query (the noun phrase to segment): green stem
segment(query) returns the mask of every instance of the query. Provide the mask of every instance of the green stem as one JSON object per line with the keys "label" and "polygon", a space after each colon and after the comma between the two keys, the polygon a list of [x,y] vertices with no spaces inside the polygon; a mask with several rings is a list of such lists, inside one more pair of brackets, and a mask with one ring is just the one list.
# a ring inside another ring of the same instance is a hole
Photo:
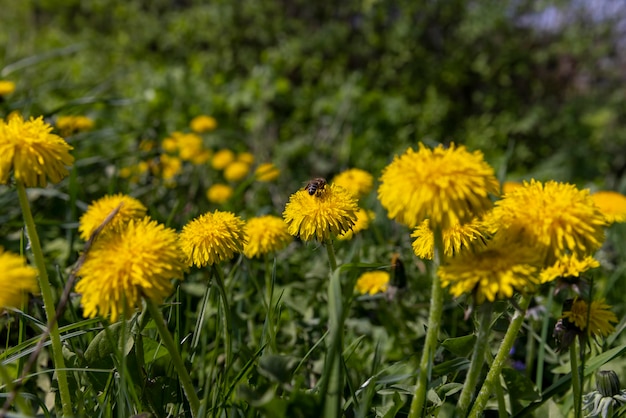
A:
{"label": "green stem", "polygon": [[542,324],[541,333],[541,342],[539,345],[537,356],[537,365],[536,378],[535,380],[538,393],[542,393],[543,373],[544,369],[545,347],[545,342],[547,341],[548,335],[550,317],[550,313],[552,309],[554,291],[551,285],[548,292],[548,299],[546,303],[546,308],[545,313]]}
{"label": "green stem", "polygon": [[223,274],[220,268],[214,264],[213,265],[215,283],[221,298],[223,306],[223,313],[222,317],[224,329],[225,359],[225,366],[226,370],[230,366],[232,354],[231,335],[231,319],[230,317],[231,313],[224,281]]}
{"label": "green stem", "polygon": [[173,338],[167,327],[165,320],[161,311],[152,300],[148,298],[144,298],[146,303],[147,308],[154,321],[162,341],[164,345],[169,352],[175,369],[181,382],[185,394],[189,402],[191,410],[192,417],[197,417],[200,403],[188,372],[178,350],[178,344],[175,343]]}
{"label": "green stem", "polygon": [[574,412],[574,417],[579,418],[582,416],[581,413],[581,383],[579,367],[578,362],[578,352],[577,348],[578,344],[575,338],[569,348],[570,359],[571,375],[573,396]]}
{"label": "green stem", "polygon": [[492,303],[487,302],[480,307],[479,318],[479,327],[476,341],[472,355],[470,365],[460,397],[457,406],[461,416],[465,416],[469,408],[476,385],[481,372],[484,361],[484,354],[487,346],[492,316]]}
{"label": "green stem", "polygon": [[34,259],[39,275],[39,283],[44,303],[44,308],[47,318],[52,348],[52,352],[58,383],[62,407],[62,413],[64,417],[69,417],[73,416],[70,392],[67,377],[67,373],[62,352],[62,345],[56,317],[56,310],[54,302],[53,292],[49,281],[44,258],[25,188],[21,182],[17,180],[16,185],[23,216],[31,246]]}
{"label": "green stem", "polygon": [[337,263],[332,238],[329,238],[325,243],[325,247],[326,247],[330,265],[331,273],[334,272],[337,268]]}
{"label": "green stem", "polygon": [[273,269],[270,269],[269,255],[265,254],[265,281],[267,304],[267,317],[266,317],[268,337],[269,341],[268,341],[271,352],[276,353],[278,352],[276,344],[276,333],[274,321],[274,307],[273,303],[274,281]]}
{"label": "green stem", "polygon": [[436,228],[434,232],[434,254],[432,266],[432,282],[430,308],[428,321],[427,332],[418,371],[416,386],[409,413],[409,418],[417,418],[423,415],[426,399],[429,377],[434,355],[437,345],[437,341],[443,308],[444,292],[441,286],[438,274],[438,268],[443,258],[443,253],[442,232],[440,228]]}
{"label": "green stem", "polygon": [[478,418],[482,413],[491,395],[494,391],[494,387],[500,378],[501,372],[508,359],[509,354],[525,318],[525,313],[531,301],[532,297],[528,295],[524,295],[521,299],[519,305],[520,310],[516,310],[512,320],[502,342],[491,367],[487,376],[482,386],[474,404],[468,416],[474,418]]}

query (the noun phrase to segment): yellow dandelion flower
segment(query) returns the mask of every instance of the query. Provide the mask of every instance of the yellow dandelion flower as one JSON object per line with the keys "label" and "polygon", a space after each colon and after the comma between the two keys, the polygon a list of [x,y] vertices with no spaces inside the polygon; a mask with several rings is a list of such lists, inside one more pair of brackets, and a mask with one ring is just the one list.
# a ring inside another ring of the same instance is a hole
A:
{"label": "yellow dandelion flower", "polygon": [[222,204],[228,201],[232,196],[234,192],[233,188],[228,185],[219,183],[217,184],[213,184],[207,191],[206,195],[208,200],[213,203],[218,204]]}
{"label": "yellow dandelion flower", "polygon": [[327,185],[320,194],[310,195],[308,191],[301,190],[291,195],[283,214],[290,235],[298,236],[303,240],[307,241],[315,238],[319,241],[324,241],[330,239],[332,235],[339,235],[348,231],[354,226],[358,209],[356,201],[348,191],[333,184]]}
{"label": "yellow dandelion flower", "polygon": [[161,142],[161,146],[164,151],[171,154],[178,152],[178,143],[177,139],[180,134],[181,136],[181,132],[174,132],[170,137],[164,138]]}
{"label": "yellow dandelion flower", "polygon": [[182,170],[182,161],[180,158],[167,155],[168,154],[162,154],[159,159],[159,163],[158,166],[160,173],[161,178],[167,181],[173,180]]}
{"label": "yellow dandelion flower", "polygon": [[6,121],[0,120],[0,183],[7,183],[11,170],[16,180],[24,183],[26,187],[46,186],[48,178],[52,183],[57,183],[69,173],[66,167],[71,165],[75,161],[69,152],[72,148],[64,139],[51,133],[52,127],[43,121],[43,117],[26,121],[19,115],[15,115]]}
{"label": "yellow dandelion flower", "polygon": [[203,142],[202,138],[198,135],[193,133],[188,133],[182,134],[177,138],[178,151],[180,159],[184,161],[191,161],[201,153],[202,153],[204,149]]}
{"label": "yellow dandelion flower", "polygon": [[110,221],[102,232],[113,231],[119,231],[132,219],[141,219],[146,215],[147,209],[141,202],[134,198],[123,194],[117,194],[103,197],[91,203],[84,214],[80,217],[78,230],[83,240],[88,240],[93,233],[104,221],[110,214],[115,209],[121,204],[119,211]]}
{"label": "yellow dandelion flower", "polygon": [[14,82],[7,80],[0,80],[0,96],[5,96],[11,94],[15,91],[16,87]]}
{"label": "yellow dandelion flower", "polygon": [[599,191],[592,194],[591,197],[594,202],[609,223],[617,223],[626,222],[626,196],[614,191]]}
{"label": "yellow dandelion flower", "polygon": [[567,255],[562,257],[561,257],[552,265],[543,269],[540,274],[540,282],[545,283],[550,282],[560,277],[579,277],[581,273],[593,268],[596,268],[600,266],[599,262],[591,256],[588,256],[580,259],[575,255]]}
{"label": "yellow dandelion flower", "polygon": [[246,222],[245,231],[248,240],[244,247],[244,255],[249,258],[257,257],[272,252],[278,251],[286,247],[293,239],[287,230],[287,227],[283,219],[270,215],[253,218]]}
{"label": "yellow dandelion flower", "polygon": [[57,118],[56,122],[56,126],[58,130],[62,136],[69,136],[76,133],[92,130],[95,124],[91,118],[83,115],[69,115],[67,116],[61,116]]}
{"label": "yellow dandelion flower", "polygon": [[493,242],[486,249],[475,253],[464,252],[448,260],[447,264],[440,267],[438,273],[443,287],[450,287],[450,292],[455,298],[465,293],[473,295],[476,302],[480,304],[486,300],[492,302],[497,299],[511,298],[515,292],[526,292],[533,291],[539,283],[537,276],[538,269],[535,264],[536,255],[533,249],[498,245]]}
{"label": "yellow dandelion flower", "polygon": [[384,271],[370,271],[362,274],[357,280],[355,288],[358,293],[362,294],[366,294],[373,295],[379,293],[383,293],[387,291],[389,285],[390,277],[389,273]]}
{"label": "yellow dandelion flower", "polygon": [[195,117],[191,120],[189,125],[191,129],[195,132],[199,133],[203,133],[215,130],[217,127],[217,120],[210,116],[204,115],[200,115]]}
{"label": "yellow dandelion flower", "polygon": [[495,226],[493,230],[506,229],[527,245],[536,247],[538,252],[545,254],[545,265],[551,265],[559,258],[568,254],[574,254],[580,257],[585,257],[601,247],[604,237],[604,227],[606,223],[603,216],[596,207],[590,197],[588,190],[578,190],[574,185],[550,181],[544,184],[533,179],[530,183],[525,182],[523,186],[512,191],[496,203],[496,207],[490,213],[490,224]]}
{"label": "yellow dandelion flower", "polygon": [[387,209],[389,217],[412,228],[426,219],[430,219],[432,228],[440,227],[446,229],[454,225],[468,222],[491,207],[490,193],[495,195],[499,194],[499,184],[494,175],[494,171],[483,159],[482,153],[478,151],[471,153],[463,146],[451,144],[449,148],[445,148],[441,145],[432,150],[420,144],[417,152],[410,148],[401,156],[395,158],[383,171],[378,192],[379,201]]}
{"label": "yellow dandelion flower", "polygon": [[224,170],[224,177],[227,181],[236,182],[243,180],[247,176],[250,171],[250,164],[240,161],[234,161],[227,165]]}
{"label": "yellow dandelion flower", "polygon": [[235,154],[231,150],[227,149],[221,149],[214,154],[212,160],[212,167],[217,170],[222,170],[229,164],[235,160]]}
{"label": "yellow dandelion flower", "polygon": [[611,306],[605,303],[604,300],[596,300],[592,301],[590,306],[584,299],[575,298],[570,309],[564,309],[562,318],[567,320],[571,324],[576,327],[578,331],[583,332],[586,330],[588,336],[594,337],[599,336],[606,337],[614,331],[614,326],[610,323],[617,323],[618,320],[615,314],[610,310]]}
{"label": "yellow dandelion flower", "polygon": [[38,284],[36,279],[37,273],[36,269],[27,265],[24,257],[6,251],[0,246],[0,266],[2,266],[2,273],[0,276],[0,288],[3,290],[0,293],[0,313],[6,307],[21,308],[26,301],[29,293],[38,293],[39,289]]}
{"label": "yellow dandelion flower", "polygon": [[96,240],[79,272],[82,279],[76,284],[76,291],[82,295],[81,302],[84,309],[83,313],[84,317],[106,316],[110,314],[113,323],[140,303],[142,297],[148,298],[156,303],[161,303],[172,291],[172,279],[182,279],[185,266],[181,260],[181,255],[177,246],[177,232],[146,217],[142,219],[131,219],[125,228],[115,233],[105,235]]}
{"label": "yellow dandelion flower", "polygon": [[364,230],[368,229],[371,222],[375,219],[375,215],[373,211],[369,211],[361,208],[359,208],[356,215],[357,215],[356,221],[354,225],[351,230],[349,230],[344,233],[337,236],[338,239],[343,240],[348,240],[352,239],[354,235]]}
{"label": "yellow dandelion flower", "polygon": [[[486,239],[482,224],[478,219],[474,219],[472,222],[461,225],[457,224],[442,231],[443,238],[444,256],[451,257],[465,249],[476,249],[485,247]],[[425,220],[415,229],[411,236],[414,240],[412,245],[414,253],[420,258],[432,260],[434,255],[434,234],[429,225],[429,220]]]}
{"label": "yellow dandelion flower", "polygon": [[332,179],[331,183],[336,184],[349,191],[356,199],[360,199],[372,191],[374,178],[371,174],[364,170],[356,168],[352,168],[342,172],[337,175]]}
{"label": "yellow dandelion flower", "polygon": [[277,179],[280,174],[280,170],[272,163],[264,163],[259,165],[255,171],[255,177],[258,181],[263,182],[271,182]]}
{"label": "yellow dandelion flower", "polygon": [[203,214],[185,225],[179,237],[179,244],[185,256],[186,263],[190,266],[194,265],[200,267],[233,258],[236,253],[242,253],[245,241],[244,221],[230,212],[214,211],[216,212]]}
{"label": "yellow dandelion flower", "polygon": [[237,161],[243,162],[249,164],[247,165],[251,165],[254,163],[255,159],[254,155],[252,153],[248,152],[242,152],[237,155]]}

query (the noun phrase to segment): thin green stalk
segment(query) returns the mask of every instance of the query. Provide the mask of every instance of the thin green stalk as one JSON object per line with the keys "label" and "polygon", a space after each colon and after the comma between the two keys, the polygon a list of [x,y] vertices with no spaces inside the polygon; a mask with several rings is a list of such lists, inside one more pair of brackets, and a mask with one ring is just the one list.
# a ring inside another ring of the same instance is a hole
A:
{"label": "thin green stalk", "polygon": [[193,418],[197,417],[200,403],[188,372],[178,350],[178,344],[174,342],[173,338],[167,327],[165,320],[161,311],[151,299],[145,298],[147,308],[154,321],[162,341],[164,345],[169,352],[175,369],[181,382],[185,394],[189,402]]}
{"label": "thin green stalk", "polygon": [[550,317],[550,313],[552,309],[553,299],[553,295],[554,293],[551,285],[548,291],[548,299],[546,303],[546,312],[543,319],[541,331],[541,343],[540,343],[537,355],[537,364],[536,379],[535,379],[537,390],[540,394],[542,392],[543,374],[544,369],[545,347],[545,342],[547,341],[549,326]]}
{"label": "thin green stalk", "polygon": [[274,283],[274,275],[273,273],[274,269],[270,269],[269,255],[265,254],[265,281],[267,304],[267,327],[269,348],[271,352],[275,353],[279,352],[276,345],[276,334],[274,320],[274,307],[273,303]]}
{"label": "thin green stalk", "polygon": [[223,274],[220,268],[214,264],[213,265],[215,283],[221,298],[223,306],[223,313],[222,317],[224,329],[225,359],[225,367],[226,369],[231,365],[232,351],[231,336],[232,332],[230,315],[231,315],[230,307],[224,282]]}
{"label": "thin green stalk", "polygon": [[469,408],[476,385],[481,372],[484,361],[484,354],[488,344],[493,307],[492,303],[487,302],[480,307],[479,316],[479,325],[476,342],[474,348],[471,359],[470,367],[468,371],[462,391],[458,402],[457,407],[461,416],[465,416]]}
{"label": "thin green stalk", "polygon": [[442,232],[440,228],[436,228],[434,232],[434,254],[432,266],[432,283],[430,307],[427,332],[420,362],[416,386],[409,413],[409,418],[417,418],[423,415],[425,405],[429,379],[434,355],[437,345],[437,341],[443,308],[444,292],[441,286],[437,270],[443,258]]}
{"label": "thin green stalk", "polygon": [[569,348],[570,360],[571,374],[574,410],[574,418],[581,418],[582,395],[581,386],[581,379],[579,367],[578,362],[578,344],[575,338]]}
{"label": "thin green stalk", "polygon": [[523,295],[519,303],[519,310],[516,310],[514,315],[490,369],[473,406],[468,416],[472,418],[478,418],[482,413],[491,395],[494,391],[495,384],[499,384],[501,372],[508,359],[509,354],[525,318],[525,313],[530,303],[532,297],[528,295]]}
{"label": "thin green stalk", "polygon": [[23,217],[30,242],[35,263],[39,274],[39,283],[44,303],[44,308],[47,318],[52,348],[52,352],[58,384],[62,407],[62,415],[69,418],[73,415],[72,408],[72,402],[67,377],[67,373],[62,352],[62,345],[58,328],[52,288],[49,282],[47,271],[43,254],[24,185],[20,181],[16,181],[16,186],[17,190]]}
{"label": "thin green stalk", "polygon": [[337,263],[332,239],[328,239],[325,243],[325,247],[326,247],[330,265],[331,273],[335,271],[337,268]]}

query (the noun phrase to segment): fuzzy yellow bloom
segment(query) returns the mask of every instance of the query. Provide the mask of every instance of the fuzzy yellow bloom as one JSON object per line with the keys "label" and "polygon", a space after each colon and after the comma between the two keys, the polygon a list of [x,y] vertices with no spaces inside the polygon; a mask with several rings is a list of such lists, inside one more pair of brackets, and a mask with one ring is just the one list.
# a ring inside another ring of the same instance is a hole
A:
{"label": "fuzzy yellow bloom", "polygon": [[562,318],[566,319],[569,323],[574,325],[579,331],[584,332],[586,331],[588,336],[601,336],[606,337],[614,331],[614,326],[610,323],[618,323],[616,315],[610,309],[611,307],[602,300],[593,300],[590,306],[585,300],[576,298],[573,302],[570,309],[563,311]]}
{"label": "fuzzy yellow bloom", "polygon": [[85,317],[106,316],[110,314],[112,323],[127,314],[145,297],[159,304],[172,292],[172,279],[182,279],[185,266],[181,260],[181,255],[177,246],[177,232],[147,218],[133,219],[120,231],[102,236],[96,240],[79,272],[82,279],[76,284],[76,291],[80,294]]}
{"label": "fuzzy yellow bloom", "polygon": [[255,176],[258,181],[263,182],[270,182],[276,180],[280,174],[280,170],[272,163],[265,163],[259,165],[255,171]]}
{"label": "fuzzy yellow bloom", "polygon": [[351,230],[349,230],[344,233],[337,236],[338,240],[348,240],[352,239],[354,235],[360,232],[369,228],[370,222],[374,220],[375,216],[374,212],[359,208],[357,212],[357,218],[354,225]]}
{"label": "fuzzy yellow bloom", "polygon": [[540,279],[541,283],[546,283],[561,277],[567,278],[570,277],[579,277],[581,273],[593,268],[596,268],[600,266],[599,262],[591,256],[588,256],[580,259],[575,255],[570,254],[561,257],[552,265],[543,269],[540,274]]}
{"label": "fuzzy yellow bloom", "polygon": [[368,294],[373,295],[379,293],[383,293],[387,291],[389,285],[390,277],[389,273],[384,271],[370,271],[362,274],[357,280],[355,288],[358,293],[363,294]]}
{"label": "fuzzy yellow bloom", "polygon": [[518,188],[523,186],[523,183],[519,182],[509,181],[502,183],[502,193],[503,195],[509,193]]}
{"label": "fuzzy yellow bloom", "polygon": [[534,247],[545,257],[545,266],[551,265],[562,256],[570,254],[583,258],[600,248],[604,239],[604,229],[606,221],[591,199],[588,190],[578,190],[574,185],[550,181],[544,184],[534,180],[524,182],[523,186],[515,189],[496,202],[496,206],[488,216],[492,231],[507,230],[507,234],[517,236],[517,240]]}
{"label": "fuzzy yellow bloom", "polygon": [[[462,225],[458,224],[442,231],[444,254],[447,257],[451,257],[466,249],[475,249],[484,248],[486,244],[486,236],[482,224],[478,219],[474,219],[473,221]],[[414,253],[420,258],[432,260],[434,255],[434,234],[429,225],[429,220],[424,220],[414,231],[411,236],[414,240],[412,246]]]}
{"label": "fuzzy yellow bloom", "polygon": [[228,201],[232,196],[234,192],[233,188],[231,186],[224,184],[218,183],[212,185],[207,191],[206,195],[208,200],[213,203],[218,204],[222,204]]}
{"label": "fuzzy yellow bloom", "polygon": [[159,159],[158,169],[158,173],[161,177],[163,179],[167,181],[172,181],[182,170],[182,161],[180,158],[167,155],[168,154],[162,154]]}
{"label": "fuzzy yellow bloom", "polygon": [[189,125],[192,130],[197,133],[202,133],[211,131],[217,129],[217,120],[210,116],[204,115],[200,115],[195,117],[191,120]]}
{"label": "fuzzy yellow bloom", "polygon": [[352,168],[342,172],[337,175],[332,179],[331,183],[338,185],[349,191],[356,199],[360,199],[372,191],[374,178],[371,174],[364,170],[356,168]]}
{"label": "fuzzy yellow bloom", "polygon": [[180,132],[174,132],[171,136],[163,139],[161,143],[161,146],[164,151],[171,154],[178,152],[178,143],[177,139],[178,135],[182,135],[181,134]]}
{"label": "fuzzy yellow bloom", "polygon": [[287,227],[283,219],[270,215],[253,218],[246,222],[245,230],[247,241],[244,247],[244,255],[249,258],[258,257],[268,253],[278,251],[286,247],[293,239],[287,230]]}
{"label": "fuzzy yellow bloom", "polygon": [[212,167],[217,170],[222,170],[229,164],[235,160],[235,154],[231,150],[227,149],[222,149],[214,153],[212,160]]}
{"label": "fuzzy yellow bloom", "polygon": [[594,202],[609,223],[622,222],[626,222],[626,196],[617,192],[611,191],[599,191],[592,194],[591,197]]}
{"label": "fuzzy yellow bloom", "polygon": [[147,209],[141,202],[134,198],[123,194],[117,194],[115,195],[105,196],[91,203],[84,214],[80,217],[78,230],[83,240],[88,240],[93,233],[104,221],[111,213],[115,209],[120,205],[120,209],[103,230],[102,233],[110,231],[120,231],[132,219],[141,219],[146,215]]}
{"label": "fuzzy yellow bloom", "polygon": [[69,174],[67,167],[75,161],[69,152],[72,148],[64,139],[51,133],[52,127],[43,121],[42,117],[35,119],[31,117],[27,122],[19,115],[15,115],[7,121],[0,120],[0,183],[7,183],[12,171],[16,180],[22,182],[27,187],[46,186],[48,179],[56,184]]}
{"label": "fuzzy yellow bloom", "polygon": [[192,133],[186,133],[182,134],[176,138],[177,142],[179,156],[181,160],[186,161],[191,161],[199,155],[204,151],[203,140],[199,135]]}
{"label": "fuzzy yellow bloom", "polygon": [[321,193],[311,195],[307,190],[301,190],[291,195],[283,213],[283,217],[288,227],[290,235],[298,236],[303,240],[307,241],[315,238],[319,241],[325,241],[334,236],[342,234],[350,230],[356,222],[358,209],[356,201],[348,191],[331,183],[325,187]]}
{"label": "fuzzy yellow bloom", "polygon": [[432,228],[448,229],[452,226],[468,222],[492,206],[489,194],[499,195],[499,184],[495,177],[493,168],[484,161],[482,153],[478,151],[470,153],[465,147],[452,144],[447,148],[441,145],[432,150],[420,144],[417,152],[410,148],[403,156],[397,157],[384,169],[380,179],[381,183],[378,189],[378,197],[383,207],[387,209],[389,217],[412,228],[429,218]]}
{"label": "fuzzy yellow bloom", "polygon": [[14,82],[7,80],[0,80],[0,96],[3,96],[11,94],[14,92],[16,87]]}
{"label": "fuzzy yellow bloom", "polygon": [[249,164],[247,165],[251,165],[254,163],[255,159],[254,155],[252,153],[248,152],[242,152],[237,155],[237,161],[243,162]]}
{"label": "fuzzy yellow bloom", "polygon": [[179,236],[179,245],[183,252],[186,262],[189,266],[194,265],[200,267],[233,258],[235,254],[242,252],[246,241],[244,228],[245,222],[230,212],[216,211],[212,213],[206,213],[186,224]]}
{"label": "fuzzy yellow bloom", "polygon": [[59,132],[64,136],[68,136],[76,133],[88,131],[94,128],[94,121],[90,118],[86,116],[82,115],[69,115],[67,116],[61,116],[57,118],[56,122],[56,126]]}
{"label": "fuzzy yellow bloom", "polygon": [[38,293],[39,287],[36,279],[37,273],[36,269],[27,265],[24,257],[6,251],[0,246],[0,266],[2,266],[2,274],[0,274],[0,287],[2,290],[0,293],[0,313],[7,307],[17,308],[21,308],[26,301],[29,293]]}
{"label": "fuzzy yellow bloom", "polygon": [[225,167],[224,172],[224,177],[227,181],[236,182],[243,180],[247,176],[250,171],[250,164],[240,161],[233,161]]}

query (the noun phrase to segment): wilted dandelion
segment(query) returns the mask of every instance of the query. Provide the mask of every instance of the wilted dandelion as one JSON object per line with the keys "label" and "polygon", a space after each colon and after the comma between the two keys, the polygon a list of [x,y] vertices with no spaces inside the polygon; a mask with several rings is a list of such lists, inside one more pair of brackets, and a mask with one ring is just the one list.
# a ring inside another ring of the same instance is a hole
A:
{"label": "wilted dandelion", "polygon": [[[442,231],[444,252],[445,257],[451,257],[465,249],[477,248],[476,249],[484,248],[486,244],[486,235],[482,229],[482,225],[478,218],[468,223],[462,225],[458,224]],[[425,220],[415,229],[411,236],[414,240],[412,246],[414,253],[419,257],[425,259],[432,260],[434,255],[434,234],[429,225],[429,220]]]}
{"label": "wilted dandelion", "polygon": [[27,265],[24,257],[6,251],[0,246],[0,266],[2,266],[2,273],[0,276],[0,287],[2,290],[0,293],[0,313],[7,307],[21,308],[27,299],[29,293],[36,293],[40,290],[36,279],[37,273],[36,269]]}
{"label": "wilted dandelion", "polygon": [[372,190],[374,178],[371,174],[364,170],[356,168],[352,168],[344,171],[334,177],[331,182],[332,183],[344,188],[352,194],[357,200],[368,194]]}
{"label": "wilted dandelion", "polygon": [[172,292],[172,279],[182,279],[184,267],[177,244],[177,234],[173,229],[167,228],[146,217],[140,220],[131,219],[123,230],[105,235],[96,240],[79,272],[82,278],[76,286],[76,291],[82,295],[81,302],[84,308],[84,317],[93,317],[99,314],[103,316],[111,315],[111,322],[115,321],[140,303],[143,296],[158,304]]}
{"label": "wilted dandelion", "polygon": [[623,195],[617,192],[609,191],[600,191],[595,193],[591,194],[591,198],[609,223],[626,222],[626,196]]}
{"label": "wilted dandelion", "polygon": [[357,280],[355,288],[358,293],[372,295],[386,292],[389,286],[390,274],[385,271],[370,271],[362,274]]}
{"label": "wilted dandelion", "polygon": [[213,203],[218,204],[222,204],[228,201],[232,196],[234,192],[233,188],[231,186],[224,184],[218,183],[212,185],[207,191],[206,195],[208,200]]}
{"label": "wilted dandelion", "polygon": [[105,196],[91,203],[84,214],[80,217],[78,230],[83,240],[88,240],[93,233],[104,221],[111,213],[115,209],[120,206],[118,213],[111,219],[102,232],[109,231],[119,231],[132,219],[140,219],[144,217],[147,211],[146,207],[139,201],[132,197],[121,194],[115,194],[117,195]]}
{"label": "wilted dandelion", "polygon": [[247,238],[247,242],[244,246],[244,255],[249,258],[257,257],[272,252],[279,251],[288,245],[293,239],[287,230],[287,227],[283,219],[270,215],[253,218],[247,221],[245,227],[245,233]]}

